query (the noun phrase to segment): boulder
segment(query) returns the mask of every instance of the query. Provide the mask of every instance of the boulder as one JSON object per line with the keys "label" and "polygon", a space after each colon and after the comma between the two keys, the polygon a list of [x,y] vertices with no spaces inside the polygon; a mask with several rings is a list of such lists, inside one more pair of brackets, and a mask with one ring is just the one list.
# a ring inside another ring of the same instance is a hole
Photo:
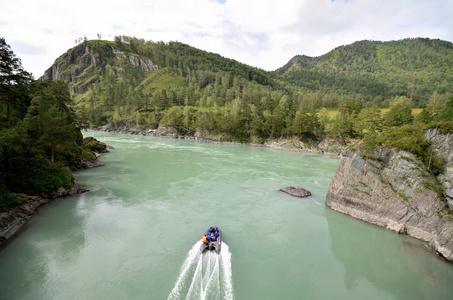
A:
{"label": "boulder", "polygon": [[302,198],[306,197],[311,196],[311,192],[301,187],[296,187],[291,186],[280,189],[279,190],[293,196],[297,197]]}
{"label": "boulder", "polygon": [[84,145],[92,151],[98,153],[108,153],[107,146],[105,143],[101,142],[96,139],[92,137],[85,137],[83,140],[83,145]]}

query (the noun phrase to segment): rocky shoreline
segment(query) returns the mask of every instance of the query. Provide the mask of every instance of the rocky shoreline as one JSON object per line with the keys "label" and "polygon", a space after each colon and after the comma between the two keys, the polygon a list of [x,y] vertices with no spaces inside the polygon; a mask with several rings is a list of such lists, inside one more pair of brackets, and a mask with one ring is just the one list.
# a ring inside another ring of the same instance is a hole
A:
{"label": "rocky shoreline", "polygon": [[39,196],[31,196],[23,194],[13,194],[26,200],[24,204],[11,208],[6,211],[0,213],[0,246],[4,245],[22,229],[29,219],[36,215],[40,208],[53,202],[58,199],[83,193],[89,191],[75,183],[69,188],[60,188],[47,197]]}
{"label": "rocky shoreline", "polygon": [[[45,195],[33,196],[22,194],[12,194],[19,197],[27,200],[23,204],[10,208],[4,211],[0,212],[0,247],[4,246],[15,236],[20,232],[29,220],[39,212],[39,209],[62,198],[68,197],[87,192],[88,190],[73,182],[72,186],[66,188],[62,187]],[[81,159],[75,167],[71,168],[71,171],[93,168],[103,166],[105,165],[98,160],[98,158],[101,154],[108,152],[106,145],[95,140],[88,138],[84,143],[93,142],[92,154],[97,158],[94,160],[89,160]]]}
{"label": "rocky shoreline", "polygon": [[178,135],[176,129],[170,126],[165,126],[159,125],[158,129],[150,129],[145,127],[132,124],[125,123],[117,126],[111,124],[96,128],[92,128],[92,130],[106,132],[112,132],[133,135],[137,135],[158,137],[180,139],[195,140],[207,143],[231,145],[243,145],[269,148],[282,151],[312,153],[325,155],[337,159],[341,159],[343,154],[356,142],[352,139],[343,145],[334,139],[328,138],[320,142],[309,141],[305,143],[296,138],[284,139],[285,138],[275,139],[268,139],[263,143],[259,143],[252,138],[252,142],[243,144],[239,142],[226,140],[224,135],[220,134],[216,135],[201,130],[197,130],[191,135]]}
{"label": "rocky shoreline", "polygon": [[[451,152],[453,148],[453,134],[442,136],[439,133],[437,142],[432,144],[433,152],[443,149],[450,149],[450,151],[438,153],[446,159],[446,169],[437,178],[428,171],[425,165],[410,153],[387,148],[378,149],[373,155],[373,159],[369,159],[367,166],[365,159],[355,152],[349,151],[342,159],[338,169],[331,182],[326,198],[326,205],[332,209],[369,223],[374,224],[400,234],[404,234],[426,242],[430,249],[448,261],[453,262],[453,214],[447,194],[453,183],[453,162]],[[439,182],[444,192],[444,198],[439,196],[440,191]],[[432,133],[427,132],[427,137]]]}

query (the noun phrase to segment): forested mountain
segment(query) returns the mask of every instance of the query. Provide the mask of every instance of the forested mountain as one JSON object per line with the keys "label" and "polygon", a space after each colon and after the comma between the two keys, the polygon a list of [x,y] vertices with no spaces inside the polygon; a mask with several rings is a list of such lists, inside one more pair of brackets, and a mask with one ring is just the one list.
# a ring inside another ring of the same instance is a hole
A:
{"label": "forested mountain", "polygon": [[[45,73],[41,80],[64,80],[72,91],[79,122],[95,126],[126,123],[153,129],[160,125],[168,125],[177,129],[179,134],[193,134],[196,129],[220,135],[227,140],[253,141],[282,137],[317,138],[327,135],[338,137],[343,140],[347,137],[361,137],[372,128],[376,131],[415,122],[410,108],[421,106],[428,106],[416,121],[420,123],[450,120],[445,113],[453,103],[449,100],[453,92],[453,43],[438,40],[416,39],[388,42],[363,41],[340,47],[320,57],[297,56],[276,72],[268,72],[177,42],[164,43],[147,41],[131,37],[117,36],[113,42],[97,40],[86,41],[65,52]],[[334,119],[330,117],[326,108],[335,108],[339,112]],[[389,107],[390,111],[383,117],[380,109]]]}
{"label": "forested mountain", "polygon": [[[324,55],[317,57],[297,56],[292,59],[283,67],[275,71],[284,81],[291,83],[308,91],[318,91],[337,94],[350,95],[356,94],[363,99],[381,107],[386,107],[394,97],[403,96],[411,98],[415,107],[424,107],[435,92],[439,94],[453,93],[453,43],[444,41],[418,38],[387,42],[361,41],[348,45],[339,47]],[[331,102],[323,104],[329,106]]]}
{"label": "forested mountain", "polygon": [[[366,107],[374,105],[387,109],[397,97],[407,97],[413,107],[425,107],[433,96],[447,99],[453,92],[453,44],[445,41],[418,38],[387,42],[362,41],[339,47],[320,57],[296,56],[281,68],[273,72],[268,72],[177,42],[164,43],[147,41],[130,37],[117,36],[115,42],[101,41],[86,41],[69,50],[56,60],[55,64],[46,71],[42,79],[62,80],[68,83],[70,91],[75,93],[78,105],[96,113],[100,119],[91,121],[95,123],[106,122],[113,114],[114,109],[124,107],[117,115],[129,115],[132,111],[154,107],[167,108],[174,105],[197,105],[216,102],[221,106],[238,97],[240,92],[257,101],[275,91],[278,95],[291,94],[298,107],[320,108],[325,107],[337,108],[344,98],[362,101]],[[103,109],[97,106],[101,102]]]}
{"label": "forested mountain", "polygon": [[269,94],[270,89],[279,89],[277,77],[269,72],[254,68],[230,59],[226,59],[217,54],[210,53],[176,42],[166,44],[162,42],[156,43],[123,36],[115,38],[115,42],[101,41],[87,41],[71,49],[56,60],[55,64],[44,73],[40,80],[62,80],[68,83],[69,88],[75,95],[76,107],[88,118],[90,123],[97,125],[132,117],[140,118],[136,113],[151,111],[158,113],[170,107],[177,105],[205,106],[222,105],[238,97],[242,86],[247,86],[248,91],[260,99],[263,93]]}

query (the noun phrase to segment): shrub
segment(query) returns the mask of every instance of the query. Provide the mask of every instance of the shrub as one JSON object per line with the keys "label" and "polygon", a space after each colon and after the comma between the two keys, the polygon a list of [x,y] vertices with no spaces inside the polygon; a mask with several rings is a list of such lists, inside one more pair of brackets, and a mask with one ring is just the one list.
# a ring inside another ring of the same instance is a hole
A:
{"label": "shrub", "polygon": [[378,138],[378,144],[383,146],[397,149],[407,151],[413,154],[424,163],[433,174],[437,175],[441,173],[443,169],[443,161],[439,156],[432,155],[430,146],[431,142],[425,140],[424,135],[424,128],[420,126],[415,126],[408,125],[391,129],[382,133]]}
{"label": "shrub", "polygon": [[3,208],[17,205],[24,203],[25,199],[12,195],[10,193],[4,184],[0,185],[0,211],[4,210],[3,209]]}

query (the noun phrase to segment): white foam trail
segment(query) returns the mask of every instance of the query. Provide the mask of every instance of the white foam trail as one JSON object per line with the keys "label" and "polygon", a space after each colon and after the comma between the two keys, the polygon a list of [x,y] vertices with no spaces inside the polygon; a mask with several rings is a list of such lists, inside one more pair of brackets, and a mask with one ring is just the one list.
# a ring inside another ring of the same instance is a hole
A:
{"label": "white foam trail", "polygon": [[188,272],[190,269],[193,263],[196,259],[201,254],[199,250],[200,244],[196,243],[189,252],[186,259],[183,264],[180,275],[179,275],[174,287],[168,298],[169,299],[180,299],[180,292],[184,285],[185,278],[187,277]]}
{"label": "white foam trail", "polygon": [[231,254],[227,245],[223,242],[220,254],[210,251],[205,252],[205,254],[201,254],[199,250],[201,244],[198,241],[189,252],[186,259],[182,265],[180,274],[171,293],[168,298],[168,300],[184,299],[188,300],[195,299],[207,300],[216,299],[234,300],[231,264]]}
{"label": "white foam trail", "polygon": [[224,299],[232,300],[234,299],[233,294],[232,270],[231,263],[231,253],[227,244],[223,243],[222,244],[222,249],[220,253],[220,257],[222,262],[223,277],[224,289]]}

